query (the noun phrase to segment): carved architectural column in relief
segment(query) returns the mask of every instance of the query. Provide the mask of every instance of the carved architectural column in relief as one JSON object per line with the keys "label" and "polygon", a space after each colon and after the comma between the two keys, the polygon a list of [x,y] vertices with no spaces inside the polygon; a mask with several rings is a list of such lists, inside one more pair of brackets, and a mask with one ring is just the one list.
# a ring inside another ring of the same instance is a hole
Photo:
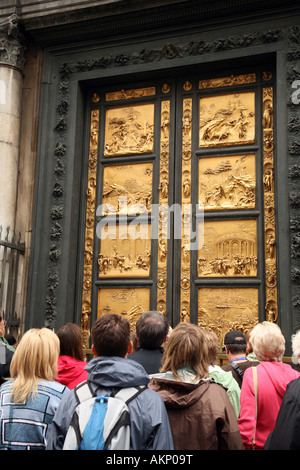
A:
{"label": "carved architectural column in relief", "polygon": [[277,303],[277,279],[276,256],[275,223],[274,179],[274,146],[273,123],[273,87],[267,87],[263,89],[263,118],[262,122],[263,132],[263,155],[264,173],[263,177],[264,189],[265,219],[265,257],[266,287],[266,316],[268,321],[277,322],[278,318]]}
{"label": "carved architectural column in relief", "polygon": [[12,15],[0,24],[0,137],[0,196],[1,200],[0,213],[0,225],[5,227],[9,226],[13,231],[15,228],[15,219],[17,196],[18,169],[20,141],[21,105],[23,81],[23,76],[22,72],[25,61],[25,41],[22,33],[20,24],[16,15]]}
{"label": "carved architectural column in relief", "polygon": [[[183,100],[182,136],[182,221],[181,255],[181,280],[180,285],[181,289],[180,308],[180,322],[190,321],[190,243],[191,221],[190,205],[191,201],[191,150],[192,128],[192,98],[187,98]],[[184,86],[188,86],[188,81]]]}
{"label": "carved architectural column in relief", "polygon": [[158,255],[157,306],[157,310],[164,315],[166,315],[167,285],[167,265],[168,243],[168,235],[167,231],[168,225],[168,198],[169,176],[169,156],[170,134],[170,100],[166,100],[161,102],[161,129],[160,152],[160,167],[159,192],[159,202],[160,206],[159,223]]}

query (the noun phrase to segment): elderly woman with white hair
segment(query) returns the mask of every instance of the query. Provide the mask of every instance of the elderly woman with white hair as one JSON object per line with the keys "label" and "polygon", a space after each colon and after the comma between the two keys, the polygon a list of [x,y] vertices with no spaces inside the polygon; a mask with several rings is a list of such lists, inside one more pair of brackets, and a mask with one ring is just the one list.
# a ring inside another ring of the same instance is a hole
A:
{"label": "elderly woman with white hair", "polygon": [[278,325],[265,321],[256,325],[251,332],[249,339],[255,354],[260,363],[257,367],[247,369],[244,374],[240,400],[241,404],[240,414],[238,422],[241,435],[245,449],[264,449],[265,442],[271,432],[274,428],[276,420],[287,385],[293,380],[299,378],[300,374],[289,365],[282,362],[282,358],[285,350],[285,339]]}
{"label": "elderly woman with white hair", "polygon": [[[300,432],[300,378],[299,378],[292,381],[288,384],[283,398],[274,429],[270,434],[266,442],[265,447],[266,450],[300,450],[300,438],[299,440]],[[300,362],[300,330],[292,336],[292,340],[293,362],[299,366]]]}

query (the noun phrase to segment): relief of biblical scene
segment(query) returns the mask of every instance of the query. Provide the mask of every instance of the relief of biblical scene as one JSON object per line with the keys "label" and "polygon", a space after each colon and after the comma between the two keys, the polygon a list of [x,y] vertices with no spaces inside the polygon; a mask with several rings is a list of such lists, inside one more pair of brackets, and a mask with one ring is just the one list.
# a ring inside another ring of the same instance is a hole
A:
{"label": "relief of biblical scene", "polygon": [[198,324],[200,328],[211,330],[216,333],[220,341],[220,348],[222,348],[225,334],[230,330],[240,330],[246,333],[256,325],[258,321],[258,290],[255,288],[200,288],[198,291]]}
{"label": "relief of biblical scene", "polygon": [[199,277],[245,277],[250,276],[252,277],[257,275],[257,229],[255,220],[224,220],[220,221],[204,221],[204,241],[203,246],[198,250],[197,271]]}
{"label": "relief of biblical scene", "polygon": [[201,158],[199,161],[199,204],[203,205],[205,210],[210,210],[251,208],[255,208],[255,155],[239,155],[208,158]]}
{"label": "relief of biblical scene", "polygon": [[152,183],[153,167],[152,163],[141,163],[139,164],[112,166],[108,166],[104,168],[103,181],[103,195],[102,202],[103,208],[102,215],[113,214],[132,214],[147,213],[151,212],[152,194]]}
{"label": "relief of biblical scene", "polygon": [[99,278],[124,277],[149,277],[151,256],[151,224],[132,224],[108,225],[102,227],[101,234],[101,248],[98,257],[98,272]]}
{"label": "relief of biblical scene", "polygon": [[145,288],[100,288],[98,294],[98,317],[110,313],[114,313],[126,317],[131,326],[131,331],[134,331],[136,322],[142,313],[150,309],[150,293],[149,289]]}
{"label": "relief of biblical scene", "polygon": [[106,113],[105,134],[105,142],[104,157],[123,155],[152,153],[153,149],[154,117],[154,103],[131,106],[117,107],[107,109]]}
{"label": "relief of biblical scene", "polygon": [[204,97],[200,97],[200,130],[199,143],[200,147],[212,147],[247,144],[254,143],[255,137],[255,96],[254,92],[248,92],[246,93],[232,94]]}

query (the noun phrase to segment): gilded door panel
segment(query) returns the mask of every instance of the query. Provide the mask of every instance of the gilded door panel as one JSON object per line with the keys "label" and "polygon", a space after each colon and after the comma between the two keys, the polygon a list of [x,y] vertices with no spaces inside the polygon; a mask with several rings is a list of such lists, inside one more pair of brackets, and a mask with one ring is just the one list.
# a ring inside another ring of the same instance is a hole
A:
{"label": "gilded door panel", "polygon": [[[90,318],[114,311],[130,319],[132,330],[139,315],[145,310],[156,309],[168,317],[173,326],[179,321],[192,321],[217,332],[221,345],[225,330],[236,328],[246,331],[262,318],[277,322],[277,289],[274,172],[275,150],[273,128],[274,93],[271,73],[263,74],[262,70],[246,74],[224,75],[203,80],[199,77],[133,87],[100,90],[91,94],[89,154],[87,173],[84,258],[82,296],[82,326],[86,345],[89,337]],[[181,209],[179,218],[171,217],[169,210],[174,205]],[[193,229],[199,234],[195,246]],[[181,230],[180,240],[176,238],[178,226]]]}
{"label": "gilded door panel", "polygon": [[103,215],[124,213],[130,214],[147,213],[151,212],[153,163],[152,162],[134,164],[106,166],[104,169],[103,180],[103,192],[102,197]]}
{"label": "gilded door panel", "polygon": [[172,309],[171,302],[167,302],[172,281],[167,274],[170,251],[168,230],[169,214],[163,208],[168,206],[170,190],[170,131],[174,117],[170,118],[171,99],[170,94],[171,88],[168,83],[161,83],[159,90],[156,86],[111,90],[101,90],[91,93],[91,107],[95,107],[97,119],[96,125],[91,119],[90,133],[92,137],[90,144],[86,220],[90,230],[86,230],[85,246],[87,262],[84,267],[84,276],[82,314],[82,324],[85,347],[88,347],[89,327],[91,319],[113,311],[128,318],[133,329],[138,318],[144,311],[156,308],[166,316]]}
{"label": "gilded door panel", "polygon": [[231,155],[202,158],[199,161],[199,204],[203,205],[205,210],[251,209],[255,208],[256,184],[255,159],[255,154],[245,154],[241,155]]}
{"label": "gilded door panel", "polygon": [[256,220],[237,220],[232,220],[204,221],[204,243],[202,247],[198,252],[197,268],[199,277],[256,277],[257,273],[257,227]]}
{"label": "gilded door panel", "polygon": [[198,325],[202,328],[208,329],[214,331],[218,336],[220,343],[220,349],[222,349],[225,334],[230,330],[241,330],[245,332],[249,331],[258,322],[258,311],[259,307],[258,298],[258,289],[254,288],[236,288],[232,287],[224,288],[200,288],[198,292]]}
{"label": "gilded door panel", "polygon": [[101,250],[98,256],[98,278],[111,278],[118,277],[122,278],[139,277],[149,277],[151,260],[151,224],[137,224],[132,222],[131,224],[109,225],[102,227],[101,234]]}
{"label": "gilded door panel", "polygon": [[117,107],[107,109],[106,113],[105,138],[105,145],[104,156],[107,157],[122,155],[139,154],[149,153],[153,152],[154,111],[154,104],[145,104]]}
{"label": "gilded door panel", "polygon": [[130,322],[132,330],[134,330],[135,324],[140,315],[145,311],[149,310],[150,306],[150,293],[148,288],[117,288],[100,288],[98,292],[98,309],[97,316],[99,317],[108,313],[114,313],[126,317]]}
{"label": "gilded door panel", "polygon": [[205,97],[200,97],[200,114],[199,137],[199,147],[210,147],[238,145],[254,143],[255,137],[255,92],[245,92],[243,93],[230,94]]}

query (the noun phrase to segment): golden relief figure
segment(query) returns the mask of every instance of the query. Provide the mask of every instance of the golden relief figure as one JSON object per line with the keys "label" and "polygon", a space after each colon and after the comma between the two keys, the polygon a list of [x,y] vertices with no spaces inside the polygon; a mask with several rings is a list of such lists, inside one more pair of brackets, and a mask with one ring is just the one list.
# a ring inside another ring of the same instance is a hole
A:
{"label": "golden relief figure", "polygon": [[199,204],[203,205],[205,210],[235,209],[246,208],[255,208],[255,154],[247,155],[239,155],[218,157],[202,158],[199,161]]}
{"label": "golden relief figure", "polygon": [[98,258],[98,272],[99,278],[124,277],[149,277],[151,257],[151,225],[147,224],[140,224],[136,225],[131,223],[130,225],[124,224],[103,226],[101,232],[101,249]]}
{"label": "golden relief figure", "polygon": [[199,277],[245,277],[249,276],[254,277],[257,275],[257,229],[255,220],[228,220],[224,221],[204,221],[204,245],[198,250],[197,271]]}
{"label": "golden relief figure", "polygon": [[[191,261],[190,252],[191,214],[189,209],[191,202],[191,178],[192,132],[192,98],[184,98],[183,103],[182,132],[182,166],[181,189],[182,211],[183,209],[182,222],[181,257],[180,290],[180,321],[183,322],[190,321],[190,259]],[[184,86],[186,90],[189,86],[187,81]]]}
{"label": "golden relief figure", "polygon": [[83,347],[87,349],[89,347],[91,304],[92,275],[93,257],[94,231],[95,197],[97,174],[97,156],[99,124],[99,110],[92,110],[91,114],[90,137],[89,157],[88,168],[88,179],[86,193],[86,207],[85,230],[84,260],[83,271],[82,300],[81,320],[82,338]]}
{"label": "golden relief figure", "polygon": [[200,97],[200,128],[199,143],[200,147],[213,147],[254,143],[255,137],[255,92],[246,92],[242,93],[204,97]]}
{"label": "golden relief figure", "polygon": [[[157,310],[166,316],[167,284],[167,278],[166,274],[167,268],[168,246],[168,236],[167,232],[168,222],[168,216],[167,205],[169,194],[169,156],[170,134],[170,100],[165,100],[161,102],[161,115],[160,138],[160,157],[159,180],[158,188],[159,194],[159,202],[160,206],[159,213],[158,236],[157,274]],[[165,84],[164,86],[164,90],[169,91],[170,89],[169,85]]]}
{"label": "golden relief figure", "polygon": [[220,87],[225,87],[245,84],[248,83],[255,83],[256,81],[256,76],[255,72],[250,74],[240,75],[235,76],[233,75],[227,77],[202,80],[199,81],[199,89],[215,88]]}
{"label": "golden relief figure", "polygon": [[154,114],[154,103],[149,104],[144,104],[120,107],[110,108],[106,110],[105,135],[105,140],[104,157],[123,155],[153,153]]}
{"label": "golden relief figure", "polygon": [[103,177],[103,193],[102,202],[103,208],[102,215],[113,214],[120,214],[124,213],[129,214],[147,213],[151,212],[152,196],[152,187],[153,167],[153,163],[139,163],[139,164],[112,166],[108,166],[104,168]]}
{"label": "golden relief figure", "polygon": [[131,331],[134,331],[136,322],[142,313],[150,309],[150,291],[146,288],[100,288],[98,292],[98,311],[97,318],[108,313],[114,313],[126,317],[130,323]]}
{"label": "golden relief figure", "polygon": [[199,288],[198,293],[198,323],[199,327],[211,330],[215,332],[219,338],[221,349],[223,346],[224,335],[230,330],[240,330],[245,333],[255,326],[258,321],[258,289],[254,288]]}
{"label": "golden relief figure", "polygon": [[262,120],[263,134],[263,153],[264,163],[263,180],[264,196],[265,216],[264,220],[265,238],[265,265],[266,287],[266,304],[265,308],[267,321],[277,322],[278,318],[277,297],[277,278],[276,255],[275,217],[274,182],[274,155],[273,128],[274,124],[273,119],[273,91],[272,87],[263,88],[263,116]]}
{"label": "golden relief figure", "polygon": [[156,91],[155,87],[149,87],[145,88],[135,89],[126,90],[122,90],[106,93],[105,97],[106,101],[124,100],[136,98],[142,98],[140,97],[155,95]]}

